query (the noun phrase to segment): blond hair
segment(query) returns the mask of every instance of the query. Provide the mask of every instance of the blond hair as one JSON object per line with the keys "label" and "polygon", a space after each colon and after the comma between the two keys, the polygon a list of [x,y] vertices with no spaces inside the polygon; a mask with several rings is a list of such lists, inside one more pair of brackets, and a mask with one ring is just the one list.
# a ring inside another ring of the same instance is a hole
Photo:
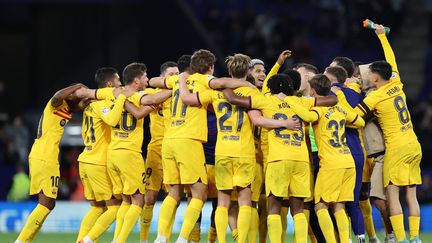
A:
{"label": "blond hair", "polygon": [[251,61],[250,57],[246,55],[242,54],[235,54],[232,56],[228,56],[225,61],[227,65],[228,70],[230,71],[232,76],[235,78],[242,78],[246,76],[249,70],[249,65]]}

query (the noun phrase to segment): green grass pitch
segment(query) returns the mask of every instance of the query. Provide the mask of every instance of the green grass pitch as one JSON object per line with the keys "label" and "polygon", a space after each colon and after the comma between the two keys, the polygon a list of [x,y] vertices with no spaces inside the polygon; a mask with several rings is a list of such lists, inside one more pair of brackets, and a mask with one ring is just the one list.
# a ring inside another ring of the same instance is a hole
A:
{"label": "green grass pitch", "polygon": [[[74,243],[76,239],[77,234],[71,233],[39,233],[36,237],[33,243]],[[17,233],[0,233],[0,243],[13,243],[17,236]],[[112,238],[112,233],[106,233],[99,239],[99,243],[107,243],[111,242]],[[127,243],[139,243],[139,233],[132,233],[128,239]],[[426,243],[428,242],[432,242],[432,233],[426,234],[420,234],[422,241]],[[207,242],[207,234],[201,234],[201,242]],[[293,242],[293,236],[288,234],[286,242]],[[149,242],[153,242],[157,235],[151,234]],[[379,239],[383,241],[384,236],[382,232],[378,233]],[[227,235],[227,242],[231,243],[234,242],[231,237]],[[173,235],[171,240],[173,243],[178,235]]]}

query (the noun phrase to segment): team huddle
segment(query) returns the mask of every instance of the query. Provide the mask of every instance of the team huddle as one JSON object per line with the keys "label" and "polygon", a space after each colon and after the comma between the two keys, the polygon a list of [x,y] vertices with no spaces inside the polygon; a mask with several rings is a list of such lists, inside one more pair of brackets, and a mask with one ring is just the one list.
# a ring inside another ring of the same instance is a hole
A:
{"label": "team huddle", "polygon": [[[355,63],[347,57],[336,57],[321,75],[312,64],[301,63],[290,69],[279,71],[291,54],[288,50],[282,52],[268,74],[261,60],[238,54],[225,58],[229,77],[217,78],[213,76],[215,57],[210,51],[199,49],[191,55],[184,55],[176,62],[167,62],[162,65],[160,77],[148,78],[146,64],[132,63],[123,68],[122,83],[116,69],[107,67],[98,69],[95,75],[97,89],[91,89],[81,84],[75,84],[58,91],[48,102],[39,121],[38,133],[29,156],[29,166],[31,182],[30,194],[38,196],[38,203],[15,242],[20,243],[32,242],[47,216],[54,209],[60,175],[58,162],[59,144],[65,126],[75,111],[83,111],[82,132],[85,148],[78,158],[80,178],[83,184],[85,197],[91,204],[90,210],[83,219],[76,242],[98,242],[98,238],[116,221],[113,242],[124,243],[140,218],[140,238],[142,243],[148,243],[153,209],[161,189],[165,196],[160,208],[156,243],[170,242],[177,207],[185,194],[189,198],[177,243],[208,241],[225,243],[228,226],[236,242],[266,242],[267,237],[273,242],[285,242],[288,207],[294,221],[294,242],[351,242],[351,229],[358,243],[366,242],[366,232],[370,242],[380,242],[373,226],[371,200],[379,210],[385,227],[385,242],[419,242],[420,210],[416,194],[416,185],[421,184],[420,168],[421,148],[413,129],[394,54],[382,26],[378,24],[375,31],[383,47],[386,61],[376,61],[369,64]],[[201,210],[208,199],[212,201],[213,209],[208,239],[200,239]],[[399,198],[400,188],[405,188],[409,217],[409,241],[406,237],[403,212]],[[149,115],[151,140],[147,147],[146,162],[142,154],[144,117]]]}

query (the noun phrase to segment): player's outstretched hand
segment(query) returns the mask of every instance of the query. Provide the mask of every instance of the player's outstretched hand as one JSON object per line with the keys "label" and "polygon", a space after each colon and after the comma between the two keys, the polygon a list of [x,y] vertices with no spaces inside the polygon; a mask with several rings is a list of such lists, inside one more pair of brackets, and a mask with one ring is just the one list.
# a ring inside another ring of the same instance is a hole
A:
{"label": "player's outstretched hand", "polygon": [[290,118],[286,120],[285,119],[286,124],[285,127],[290,130],[299,130],[301,125],[300,124],[299,120],[291,118]]}
{"label": "player's outstretched hand", "polygon": [[291,51],[289,50],[284,50],[279,56],[277,62],[278,64],[282,66],[287,58],[291,56]]}
{"label": "player's outstretched hand", "polygon": [[375,32],[377,35],[384,34],[385,34],[385,30],[383,25],[376,24],[375,27],[376,27]]}

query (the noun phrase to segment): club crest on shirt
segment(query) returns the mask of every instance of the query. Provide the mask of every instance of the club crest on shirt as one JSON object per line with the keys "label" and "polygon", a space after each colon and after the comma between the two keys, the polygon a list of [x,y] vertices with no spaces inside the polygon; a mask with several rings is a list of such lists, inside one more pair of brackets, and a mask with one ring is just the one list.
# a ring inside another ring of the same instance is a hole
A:
{"label": "club crest on shirt", "polygon": [[63,127],[65,126],[67,122],[66,119],[62,119],[60,122],[60,126]]}

